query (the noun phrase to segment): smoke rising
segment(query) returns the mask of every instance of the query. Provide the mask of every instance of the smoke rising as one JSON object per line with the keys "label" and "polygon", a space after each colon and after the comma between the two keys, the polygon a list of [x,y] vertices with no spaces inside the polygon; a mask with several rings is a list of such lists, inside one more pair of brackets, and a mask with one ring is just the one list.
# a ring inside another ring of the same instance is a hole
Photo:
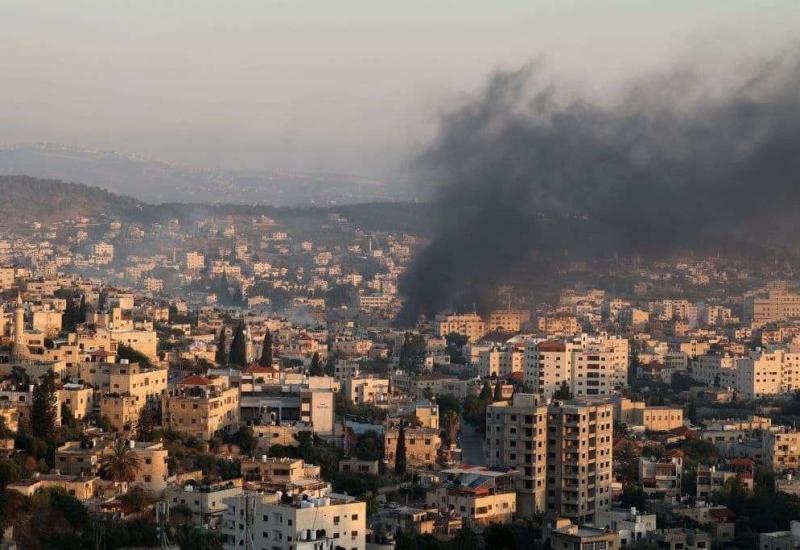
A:
{"label": "smoke rising", "polygon": [[568,94],[545,78],[541,65],[494,74],[480,94],[442,117],[436,140],[418,161],[425,181],[435,182],[434,198],[440,213],[437,232],[430,245],[420,253],[399,282],[405,305],[398,320],[411,324],[420,316],[475,302],[485,303],[492,290],[521,268],[532,277],[547,277],[547,267],[564,250],[583,255],[633,254],[662,255],[683,249],[699,250],[750,243],[780,247],[793,246],[798,225],[796,213],[800,197],[800,55],[794,51],[742,72],[720,92],[712,89],[702,73],[686,69],[631,82],[612,100],[602,101]]}

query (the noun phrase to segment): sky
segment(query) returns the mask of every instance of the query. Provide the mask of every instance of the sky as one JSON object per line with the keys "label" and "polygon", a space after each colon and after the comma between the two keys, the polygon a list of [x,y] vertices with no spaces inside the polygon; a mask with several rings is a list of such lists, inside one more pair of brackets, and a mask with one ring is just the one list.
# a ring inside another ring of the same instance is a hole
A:
{"label": "sky", "polygon": [[344,173],[389,178],[401,175],[435,133],[439,116],[477,90],[495,69],[513,69],[533,60],[541,60],[562,82],[602,96],[633,76],[690,62],[733,71],[745,59],[768,55],[799,42],[800,4],[797,0],[624,0],[447,0],[283,0],[1,0],[0,5],[0,145],[46,142],[141,155],[197,167]]}

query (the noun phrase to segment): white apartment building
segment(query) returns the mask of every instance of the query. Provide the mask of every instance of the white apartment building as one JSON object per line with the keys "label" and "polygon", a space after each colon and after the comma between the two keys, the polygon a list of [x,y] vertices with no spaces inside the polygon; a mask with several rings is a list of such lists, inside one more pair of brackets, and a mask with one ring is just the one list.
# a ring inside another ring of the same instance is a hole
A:
{"label": "white apartment building", "polygon": [[623,547],[634,544],[639,541],[646,538],[648,533],[656,530],[657,524],[657,518],[655,514],[645,514],[633,507],[628,509],[611,508],[597,523],[601,526],[619,533],[620,541],[620,547]]}
{"label": "white apartment building", "polygon": [[697,357],[691,361],[690,368],[691,377],[696,380],[712,386],[717,386],[723,388],[732,388],[736,386],[737,360],[741,359],[728,354],[704,354]]}
{"label": "white apartment building", "polygon": [[252,548],[276,550],[318,550],[341,547],[350,550],[366,550],[366,503],[343,495],[336,495],[314,498],[304,495],[288,498],[280,493],[266,494],[249,492],[224,500],[227,506],[220,522],[224,550],[238,550],[242,548]]}
{"label": "white apartment building", "polygon": [[524,348],[521,346],[508,346],[495,346],[487,350],[480,351],[478,355],[478,371],[481,377],[490,377],[494,375],[501,377],[507,377],[515,372],[522,372],[524,364]]}
{"label": "white apartment building", "polygon": [[739,394],[751,398],[790,392],[800,388],[800,353],[790,353],[783,350],[777,350],[771,353],[755,352],[749,357],[736,360],[736,383],[734,387]]}
{"label": "white apartment building", "polygon": [[575,397],[610,396],[615,390],[627,385],[629,358],[629,343],[627,339],[602,335],[598,336],[584,334],[572,341],[546,341],[530,340],[526,346],[525,352],[524,381],[540,393],[551,397],[565,382]]}

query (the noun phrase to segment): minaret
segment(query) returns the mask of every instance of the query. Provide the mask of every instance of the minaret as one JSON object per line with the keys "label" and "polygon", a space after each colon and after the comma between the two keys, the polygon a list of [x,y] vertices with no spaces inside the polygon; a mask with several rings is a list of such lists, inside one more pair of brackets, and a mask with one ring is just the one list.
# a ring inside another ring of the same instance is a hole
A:
{"label": "minaret", "polygon": [[13,358],[22,358],[26,355],[26,351],[24,343],[24,307],[20,295],[18,295],[13,315],[13,329],[14,327],[12,354]]}

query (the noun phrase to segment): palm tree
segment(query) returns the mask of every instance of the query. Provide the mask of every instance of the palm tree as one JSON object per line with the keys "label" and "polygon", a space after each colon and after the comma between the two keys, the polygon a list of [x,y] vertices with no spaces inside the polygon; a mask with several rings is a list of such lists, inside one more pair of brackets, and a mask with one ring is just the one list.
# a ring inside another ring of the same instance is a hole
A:
{"label": "palm tree", "polygon": [[105,455],[101,460],[101,468],[111,480],[119,482],[131,482],[135,480],[140,464],[139,458],[135,452],[130,448],[127,441],[123,438],[117,438],[114,443],[109,454]]}
{"label": "palm tree", "polygon": [[460,419],[458,413],[453,410],[449,410],[446,414],[444,420],[444,426],[448,444],[456,446],[457,438],[460,426]]}

